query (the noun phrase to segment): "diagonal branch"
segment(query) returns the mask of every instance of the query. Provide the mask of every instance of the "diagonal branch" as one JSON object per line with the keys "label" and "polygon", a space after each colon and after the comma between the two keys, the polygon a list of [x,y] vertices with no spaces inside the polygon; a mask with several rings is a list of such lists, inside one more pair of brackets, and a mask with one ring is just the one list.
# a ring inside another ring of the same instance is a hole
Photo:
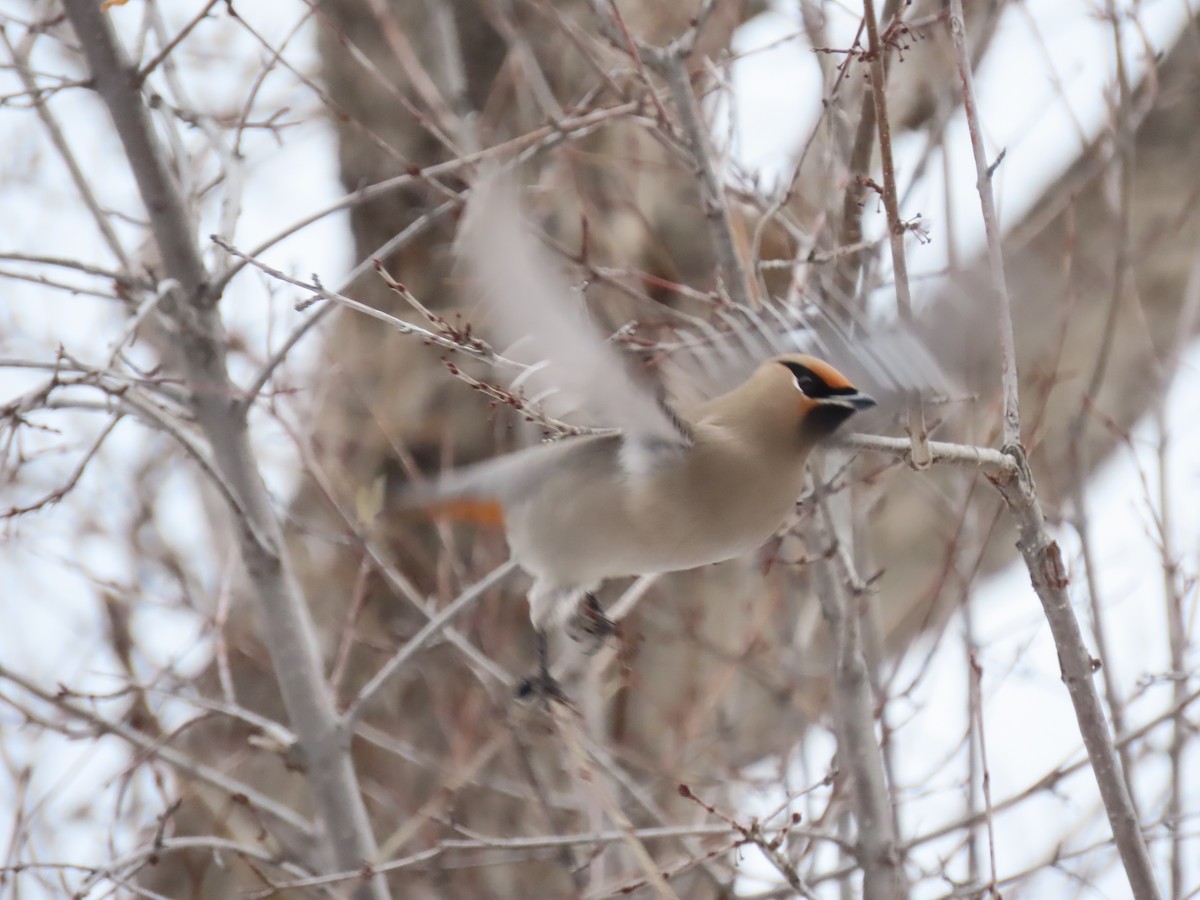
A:
{"label": "diagonal branch", "polygon": [[1021,441],[1014,334],[1010,300],[1005,277],[1000,230],[991,188],[991,174],[983,146],[970,60],[966,47],[962,0],[951,0],[949,25],[963,88],[964,107],[976,163],[977,185],[983,214],[1001,347],[1004,412],[1003,431],[1004,451],[1016,462],[1016,473],[992,480],[1006,502],[1019,530],[1018,548],[1026,564],[1034,588],[1042,604],[1058,652],[1062,676],[1070,694],[1082,736],[1133,895],[1140,900],[1157,900],[1160,896],[1140,823],[1115,749],[1113,739],[1093,677],[1101,661],[1093,659],[1086,646],[1066,589],[1069,582],[1058,544],[1050,537]]}
{"label": "diagonal branch", "polygon": [[[314,627],[307,607],[297,589],[284,550],[282,532],[252,453],[245,417],[226,365],[226,338],[198,247],[194,220],[180,191],[137,86],[137,74],[122,51],[110,23],[94,0],[65,0],[66,11],[83,50],[96,90],[107,106],[133,172],[168,276],[180,286],[163,297],[160,308],[175,324],[192,411],[212,450],[214,461],[234,497],[237,542],[265,624],[265,635],[285,706],[305,758],[305,769],[325,831],[323,869],[357,868],[374,861],[376,846],[356,776],[323,672]],[[389,896],[383,877],[367,873],[355,896],[383,900]]]}
{"label": "diagonal branch", "polygon": [[404,664],[412,658],[414,654],[448,626],[459,615],[492,587],[499,583],[516,569],[515,561],[509,560],[498,567],[475,584],[466,589],[458,598],[434,616],[381,667],[379,671],[361,689],[343,716],[343,724],[348,731],[352,731],[361,719],[367,707],[378,693]]}
{"label": "diagonal branch", "polygon": [[653,56],[672,93],[697,175],[705,214],[709,221],[713,250],[718,262],[724,287],[735,306],[745,309],[758,307],[750,295],[746,273],[735,238],[731,214],[724,187],[713,160],[707,130],[703,122],[682,51],[673,48],[663,51],[655,50]]}

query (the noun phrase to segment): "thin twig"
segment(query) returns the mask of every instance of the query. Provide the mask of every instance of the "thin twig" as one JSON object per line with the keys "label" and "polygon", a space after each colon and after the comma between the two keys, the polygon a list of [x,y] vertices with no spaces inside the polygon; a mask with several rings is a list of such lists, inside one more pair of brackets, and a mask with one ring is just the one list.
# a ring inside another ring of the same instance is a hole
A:
{"label": "thin twig", "polygon": [[[639,841],[673,839],[684,837],[726,837],[737,833],[728,825],[695,825],[637,828],[629,832],[617,830],[605,830],[586,833],[521,837],[483,837],[471,839],[443,839],[431,848],[401,859],[388,861],[376,867],[381,872],[395,871],[432,860],[439,856],[454,852],[507,850],[524,851],[595,846],[626,842],[631,835]],[[250,894],[249,898],[267,898],[282,890],[329,885],[357,877],[359,872],[347,872],[275,884],[269,889]],[[763,829],[765,836],[774,837],[769,829]]]}
{"label": "thin twig", "polygon": [[1170,437],[1167,422],[1167,378],[1179,370],[1181,359],[1200,319],[1200,255],[1191,268],[1185,287],[1174,341],[1163,364],[1163,383],[1159,390],[1154,415],[1158,437],[1156,450],[1158,469],[1158,512],[1159,546],[1167,624],[1173,699],[1178,710],[1172,718],[1172,732],[1168,753],[1171,774],[1166,819],[1171,835],[1170,873],[1172,899],[1184,896],[1184,874],[1186,861],[1182,835],[1187,766],[1185,762],[1186,745],[1194,733],[1194,727],[1184,715],[1183,708],[1188,682],[1187,661],[1190,639],[1184,592],[1180,583],[1180,564],[1175,554],[1173,502],[1168,467]]}
{"label": "thin twig", "polygon": [[403,665],[419,650],[487,591],[499,583],[517,568],[515,560],[509,560],[466,589],[454,601],[432,618],[384,664],[376,674],[360,690],[343,715],[342,727],[351,732],[375,696]]}
{"label": "thin twig", "polygon": [[145,735],[119,720],[110,719],[64,697],[57,691],[45,690],[30,680],[0,663],[0,680],[8,680],[38,699],[50,704],[57,710],[75,719],[86,722],[101,733],[115,735],[150,757],[160,759],[192,778],[222,792],[227,796],[238,798],[282,827],[293,846],[314,836],[312,825],[298,813],[248,784],[193,759],[158,739]]}
{"label": "thin twig", "polygon": [[978,751],[982,791],[984,802],[984,818],[987,834],[989,867],[988,894],[994,898],[998,898],[997,883],[997,870],[993,804],[991,790],[991,776],[987,758],[987,747],[984,723],[982,688],[982,679],[983,671],[973,648],[968,662],[970,683],[969,690],[972,720],[969,725],[972,735],[978,736],[975,742]]}
{"label": "thin twig", "polygon": [[[494,364],[507,364],[517,368],[524,368],[497,355],[486,343],[474,337],[467,341],[460,341],[418,326],[378,309],[328,289],[316,281],[310,282],[295,278],[239,250],[218,235],[211,235],[210,239],[231,255],[248,263],[273,278],[309,292],[315,297],[334,302],[387,324],[401,334],[414,336],[440,347],[473,356]],[[391,286],[408,299],[412,296],[400,285],[388,278]]]}
{"label": "thin twig", "polygon": [[973,77],[972,62],[965,44],[965,22],[961,0],[951,0],[949,26],[962,85],[964,112],[967,119],[977,173],[976,187],[979,194],[985,228],[990,276],[1001,350],[1003,403],[1003,445],[1014,446],[1020,444],[1020,428],[1017,368],[1011,302],[1006,281],[1000,228],[991,186],[991,170],[986,156],[978,114]]}
{"label": "thin twig", "polygon": [[132,271],[133,267],[116,233],[100,205],[70,146],[60,125],[46,103],[43,93],[28,65],[28,54],[38,33],[31,30],[19,47],[14,47],[9,40],[5,30],[0,27],[0,40],[6,45],[13,63],[13,67],[30,97],[32,105],[43,124],[85,206],[91,213],[92,219],[105,243],[124,271]]}
{"label": "thin twig", "polygon": [[[800,875],[794,863],[778,848],[791,831],[791,825],[787,826],[779,833],[769,839],[760,822],[756,818],[748,825],[744,825],[721,811],[695,794],[689,786],[682,784],[678,788],[680,795],[701,805],[710,814],[723,820],[733,832],[740,835],[745,843],[757,846],[768,860],[784,878],[792,889],[807,900],[817,900],[817,896]],[[822,836],[836,843],[841,843],[833,836]]]}
{"label": "thin twig", "polygon": [[0,520],[19,516],[54,505],[60,501],[75,488],[88,466],[97,454],[122,417],[122,413],[118,412],[110,418],[64,482],[54,489],[36,500],[26,504],[13,506],[7,509],[0,509]]}
{"label": "thin twig", "polygon": [[616,799],[613,792],[595,772],[585,751],[580,724],[574,712],[561,703],[551,701],[551,711],[558,732],[567,750],[572,770],[582,786],[587,787],[600,802],[608,815],[620,831],[624,839],[657,895],[666,900],[680,900],[661,873],[658,865],[637,835],[632,823]]}
{"label": "thin twig", "polygon": [[203,20],[207,18],[209,13],[221,0],[209,0],[192,19],[181,28],[174,37],[163,45],[159,52],[140,68],[135,76],[135,83],[140,87],[154,70],[167,59],[176,48]]}
{"label": "thin twig", "polygon": [[[1107,373],[1118,330],[1117,321],[1128,287],[1131,251],[1131,217],[1133,198],[1133,163],[1134,131],[1132,97],[1121,39],[1120,22],[1110,0],[1107,8],[1113,37],[1118,95],[1113,113],[1116,150],[1113,161],[1118,183],[1116,238],[1111,293],[1091,373],[1080,399],[1079,406],[1067,430],[1067,440],[1074,525],[1078,534],[1092,618],[1092,632],[1098,656],[1102,661],[1110,659],[1104,605],[1096,570],[1086,488],[1086,478],[1092,467],[1088,430],[1092,407],[1098,396]],[[1101,673],[1115,736],[1119,739],[1126,729],[1124,703],[1112,666],[1103,666]],[[1119,752],[1127,786],[1136,807],[1131,756],[1123,747]]]}
{"label": "thin twig", "polygon": [[[359,189],[296,221],[260,243],[245,255],[249,258],[256,258],[280,242],[322,219],[341,211],[361,206],[404,189],[414,184],[439,184],[440,176],[456,174],[463,170],[469,171],[481,163],[518,152],[524,155],[548,150],[573,137],[583,137],[602,125],[639,112],[640,105],[632,101],[615,106],[593,110],[532,131],[497,145],[412,172],[405,172]],[[216,278],[210,290],[218,295],[247,263],[244,259]]]}
{"label": "thin twig", "polygon": [[[887,105],[885,59],[887,48],[880,39],[873,0],[864,0],[864,17],[868,39],[871,80],[870,88],[879,140],[883,183],[881,195],[887,219],[899,318],[911,330],[913,320],[911,291],[909,283],[905,241],[910,229],[900,218],[890,123]],[[931,462],[923,406],[919,394],[909,391],[906,397],[907,413],[907,429],[911,442],[911,465],[918,470],[926,468]]]}
{"label": "thin twig", "polygon": [[[379,247],[375,252],[355,265],[339,282],[339,287],[333,289],[334,293],[342,293],[362,275],[375,268],[377,261],[386,258],[420,236],[445,215],[457,206],[455,202],[448,201],[421,216]],[[339,306],[335,301],[322,301],[306,319],[294,328],[287,338],[264,364],[252,380],[244,395],[244,402],[250,406],[301,339],[311,333],[324,318]],[[243,265],[251,261],[250,257],[240,256]]]}

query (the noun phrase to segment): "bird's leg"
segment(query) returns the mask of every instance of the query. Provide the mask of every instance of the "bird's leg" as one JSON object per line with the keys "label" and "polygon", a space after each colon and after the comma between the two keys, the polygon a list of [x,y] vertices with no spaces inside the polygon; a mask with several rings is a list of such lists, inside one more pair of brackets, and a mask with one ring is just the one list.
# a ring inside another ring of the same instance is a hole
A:
{"label": "bird's leg", "polygon": [[591,656],[599,650],[607,640],[617,634],[618,625],[606,616],[594,593],[588,590],[565,624],[567,632],[572,639],[580,643],[585,654]]}
{"label": "bird's leg", "polygon": [[538,629],[535,636],[537,651],[537,659],[538,665],[537,676],[539,680],[548,681],[553,678],[550,672],[549,655],[549,640],[547,632],[542,629]]}
{"label": "bird's leg", "polygon": [[537,658],[537,669],[534,674],[524,679],[518,687],[517,696],[524,699],[536,696],[541,698],[544,702],[552,699],[563,702],[567,699],[565,693],[550,671],[549,650],[549,641],[547,631],[542,628],[535,628],[535,639]]}

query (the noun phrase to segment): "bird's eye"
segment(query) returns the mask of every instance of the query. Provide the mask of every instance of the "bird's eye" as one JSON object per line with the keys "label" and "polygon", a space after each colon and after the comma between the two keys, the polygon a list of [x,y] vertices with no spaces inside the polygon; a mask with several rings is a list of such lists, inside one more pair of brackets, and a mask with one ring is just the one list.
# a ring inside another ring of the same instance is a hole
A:
{"label": "bird's eye", "polygon": [[800,392],[811,397],[816,395],[819,391],[819,387],[818,383],[814,377],[808,374],[794,375],[794,381],[795,385]]}
{"label": "bird's eye", "polygon": [[[790,361],[783,361],[783,365],[792,373],[795,388],[807,397],[814,399],[823,399],[828,397],[834,392],[820,376],[804,365]],[[848,391],[853,392],[852,387]]]}

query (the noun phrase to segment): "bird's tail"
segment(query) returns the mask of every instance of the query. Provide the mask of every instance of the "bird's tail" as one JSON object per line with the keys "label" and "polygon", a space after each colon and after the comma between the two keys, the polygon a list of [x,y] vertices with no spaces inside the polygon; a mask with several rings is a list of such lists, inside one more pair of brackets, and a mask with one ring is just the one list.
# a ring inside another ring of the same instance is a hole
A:
{"label": "bird's tail", "polygon": [[405,483],[388,507],[413,517],[443,522],[468,523],[489,527],[500,528],[504,525],[503,507],[499,499],[481,492],[458,472],[449,472],[443,476]]}
{"label": "bird's tail", "polygon": [[420,510],[432,520],[459,523],[469,523],[491,528],[504,528],[503,506],[496,500],[465,498],[459,498],[432,502]]}
{"label": "bird's tail", "polygon": [[529,449],[468,465],[420,480],[405,483],[389,507],[436,521],[461,522],[496,528],[503,528],[505,498],[512,497],[535,472],[529,464],[536,448]]}

